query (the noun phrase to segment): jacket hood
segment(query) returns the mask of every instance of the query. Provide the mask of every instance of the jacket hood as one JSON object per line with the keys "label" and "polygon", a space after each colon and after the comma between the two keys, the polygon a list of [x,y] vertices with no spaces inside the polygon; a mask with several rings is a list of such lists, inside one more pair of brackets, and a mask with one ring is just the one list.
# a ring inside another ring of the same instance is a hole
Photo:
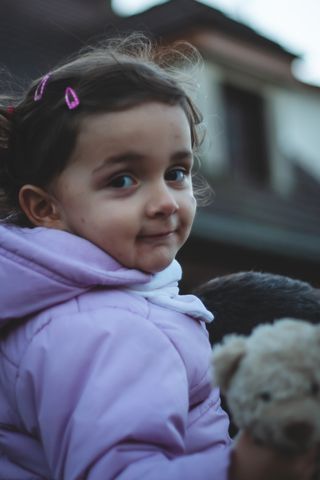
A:
{"label": "jacket hood", "polygon": [[77,296],[85,291],[98,286],[127,287],[131,285],[149,282],[151,276],[140,271],[125,268],[102,250],[86,240],[77,236],[63,231],[39,227],[33,228],[22,228],[15,226],[1,225],[0,230],[0,328],[11,319],[23,317],[30,314],[34,314],[43,309]]}

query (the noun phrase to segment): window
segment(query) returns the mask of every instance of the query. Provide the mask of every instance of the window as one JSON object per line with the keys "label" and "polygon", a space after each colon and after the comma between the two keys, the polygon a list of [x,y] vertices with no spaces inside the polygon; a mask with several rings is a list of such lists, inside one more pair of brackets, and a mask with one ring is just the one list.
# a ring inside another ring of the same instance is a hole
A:
{"label": "window", "polygon": [[231,85],[225,85],[223,88],[223,96],[225,108],[227,149],[229,160],[231,174],[234,179],[241,180],[247,183],[253,183],[259,185],[264,185],[268,183],[269,175],[269,171],[266,136],[265,131],[264,108],[263,98],[257,94]]}

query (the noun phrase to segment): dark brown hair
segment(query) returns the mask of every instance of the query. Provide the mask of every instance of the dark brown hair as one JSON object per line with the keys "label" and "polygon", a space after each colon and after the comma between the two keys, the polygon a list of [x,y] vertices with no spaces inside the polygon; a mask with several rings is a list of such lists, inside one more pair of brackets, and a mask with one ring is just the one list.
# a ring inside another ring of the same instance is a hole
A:
{"label": "dark brown hair", "polygon": [[[0,220],[23,226],[31,226],[28,220],[19,207],[18,197],[20,188],[27,183],[44,187],[64,169],[75,146],[81,120],[87,115],[103,112],[117,111],[135,106],[144,102],[157,100],[168,104],[181,105],[187,116],[190,126],[193,148],[199,147],[198,127],[203,119],[187,92],[186,86],[181,80],[181,67],[187,63],[194,65],[194,60],[198,60],[197,52],[190,45],[182,44],[173,48],[159,48],[144,36],[139,34],[133,34],[124,39],[113,39],[79,53],[76,58],[51,71],[41,101],[34,101],[34,94],[41,79],[35,80],[20,100],[5,98],[0,107]],[[68,86],[73,88],[80,100],[79,107],[71,111],[67,107],[64,96]],[[8,109],[9,103],[15,110]]]}
{"label": "dark brown hair", "polygon": [[245,335],[249,335],[256,326],[266,323],[272,323],[276,320],[285,317],[297,318],[314,323],[320,323],[320,292],[310,284],[301,280],[277,274],[262,272],[248,271],[229,274],[214,278],[198,287],[194,292],[214,315],[215,320],[208,326],[211,344],[221,342],[226,335],[234,333]]}

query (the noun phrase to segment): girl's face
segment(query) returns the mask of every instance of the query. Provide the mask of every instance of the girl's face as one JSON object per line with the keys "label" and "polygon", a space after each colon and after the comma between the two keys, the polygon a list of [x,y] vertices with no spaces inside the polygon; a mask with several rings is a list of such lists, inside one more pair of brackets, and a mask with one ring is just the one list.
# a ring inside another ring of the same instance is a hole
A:
{"label": "girl's face", "polygon": [[58,227],[87,239],[105,251],[124,266],[152,273],[160,271],[169,265],[189,235],[196,209],[196,204],[193,194],[191,175],[193,161],[190,128],[186,115],[180,106],[173,106],[155,102],[149,102],[123,111],[99,114],[87,117],[83,121],[74,152],[66,168],[51,184],[49,190],[55,200],[61,221]]}

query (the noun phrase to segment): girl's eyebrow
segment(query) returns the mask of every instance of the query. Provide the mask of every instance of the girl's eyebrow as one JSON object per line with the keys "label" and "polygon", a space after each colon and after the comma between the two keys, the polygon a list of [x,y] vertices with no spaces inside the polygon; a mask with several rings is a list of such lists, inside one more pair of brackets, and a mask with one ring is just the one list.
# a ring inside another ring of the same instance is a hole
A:
{"label": "girl's eyebrow", "polygon": [[92,172],[93,175],[105,167],[111,165],[115,165],[121,163],[137,162],[137,161],[142,159],[144,157],[143,155],[136,152],[132,152],[128,151],[129,152],[123,152],[119,154],[111,155],[105,158]]}
{"label": "girl's eyebrow", "polygon": [[179,151],[172,155],[171,160],[172,161],[187,160],[192,161],[193,159],[193,153],[192,151],[187,149],[188,150],[185,150]]}
{"label": "girl's eyebrow", "polygon": [[[110,165],[115,165],[121,163],[131,163],[131,162],[135,163],[147,157],[141,153],[129,151],[127,152],[123,152],[119,154],[112,155],[104,159],[101,164],[96,167],[92,172],[93,175],[100,171],[102,169]],[[193,157],[193,152],[187,149],[188,150],[182,150],[174,153],[171,157],[170,162],[174,163],[173,162],[185,160],[192,161]]]}

